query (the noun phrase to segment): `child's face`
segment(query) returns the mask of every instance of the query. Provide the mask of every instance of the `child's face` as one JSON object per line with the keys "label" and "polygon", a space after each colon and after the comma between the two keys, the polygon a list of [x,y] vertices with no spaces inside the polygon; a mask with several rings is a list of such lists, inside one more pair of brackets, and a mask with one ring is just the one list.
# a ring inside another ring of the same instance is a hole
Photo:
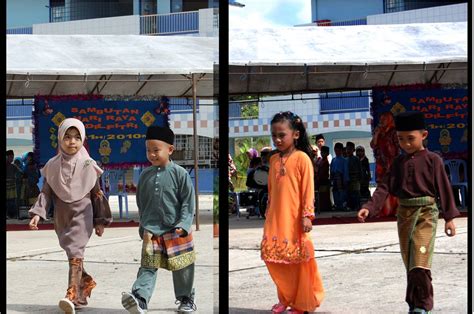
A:
{"label": "child's face", "polygon": [[169,162],[169,158],[171,154],[172,154],[174,150],[174,146],[167,143],[163,141],[154,139],[152,140],[146,140],[147,159],[151,162],[153,166],[166,166]]}
{"label": "child's face", "polygon": [[321,151],[321,155],[322,157],[326,157],[330,154],[329,153],[325,151]]}
{"label": "child's face", "polygon": [[341,156],[343,152],[344,151],[340,148],[334,148],[334,149],[336,156]]}
{"label": "child's face", "polygon": [[359,149],[360,150],[356,150],[356,154],[359,158],[363,158],[365,154],[365,153],[364,151]]}
{"label": "child's face", "polygon": [[290,124],[288,120],[284,120],[280,122],[276,122],[271,125],[271,132],[272,140],[279,152],[285,153],[289,151],[293,148],[295,144],[295,140],[299,138],[299,131],[291,129]]}
{"label": "child's face", "polygon": [[411,154],[424,149],[423,144],[423,140],[428,136],[428,131],[424,130],[415,130],[411,131],[397,131],[397,134],[400,147],[408,154]]}
{"label": "child's face", "polygon": [[63,151],[67,154],[72,155],[76,154],[82,147],[83,146],[83,142],[81,138],[81,136],[79,132],[76,128],[72,127],[66,131],[66,132],[61,143],[61,147]]}
{"label": "child's face", "polygon": [[316,143],[319,149],[321,149],[321,147],[325,145],[325,140],[323,139],[318,139]]}
{"label": "child's face", "polygon": [[350,146],[347,146],[346,151],[347,155],[350,156],[352,155],[354,151],[354,147]]}

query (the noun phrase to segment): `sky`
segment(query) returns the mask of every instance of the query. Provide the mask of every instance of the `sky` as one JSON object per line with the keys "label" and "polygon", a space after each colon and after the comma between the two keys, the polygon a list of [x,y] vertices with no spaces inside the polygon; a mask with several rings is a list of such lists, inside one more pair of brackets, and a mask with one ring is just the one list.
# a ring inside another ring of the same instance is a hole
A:
{"label": "sky", "polygon": [[245,7],[241,8],[239,7],[229,6],[229,28],[257,28],[290,27],[296,25],[310,23],[311,21],[311,0],[236,0],[240,3],[245,4]]}

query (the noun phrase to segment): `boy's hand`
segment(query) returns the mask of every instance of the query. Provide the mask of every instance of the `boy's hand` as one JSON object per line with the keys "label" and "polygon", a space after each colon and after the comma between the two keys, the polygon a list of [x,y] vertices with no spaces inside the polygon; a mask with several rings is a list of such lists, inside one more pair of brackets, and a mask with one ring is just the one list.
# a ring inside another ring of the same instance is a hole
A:
{"label": "boy's hand", "polygon": [[30,221],[29,224],[29,229],[34,230],[38,230],[38,227],[37,226],[40,219],[40,216],[38,215],[34,215]]}
{"label": "boy's hand", "polygon": [[368,216],[369,214],[369,210],[365,208],[360,209],[357,215],[358,220],[363,223]]}
{"label": "boy's hand", "polygon": [[95,228],[95,232],[97,236],[101,237],[104,232],[104,225],[96,225]]}
{"label": "boy's hand", "polygon": [[175,231],[177,234],[181,236],[182,235],[185,233],[182,228],[176,228]]}
{"label": "boy's hand", "polygon": [[455,225],[453,220],[450,220],[445,222],[445,232],[448,237],[451,237],[455,235],[456,234],[456,230]]}
{"label": "boy's hand", "polygon": [[306,233],[311,231],[312,229],[312,222],[308,217],[304,217],[303,220],[303,231]]}

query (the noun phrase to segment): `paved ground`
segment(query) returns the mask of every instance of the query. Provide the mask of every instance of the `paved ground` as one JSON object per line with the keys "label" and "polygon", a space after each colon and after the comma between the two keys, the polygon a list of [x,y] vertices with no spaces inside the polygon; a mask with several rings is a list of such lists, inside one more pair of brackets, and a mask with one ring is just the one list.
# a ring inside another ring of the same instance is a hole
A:
{"label": "paved ground", "polygon": [[[400,255],[395,222],[379,222],[377,223],[325,225],[313,227],[312,237],[315,244],[316,258],[326,291],[326,297],[318,311],[324,313],[407,313],[408,308],[404,300],[406,277],[404,267]],[[259,243],[262,233],[263,221],[256,218],[238,220],[234,217],[230,219],[229,244],[229,268],[230,296],[229,301],[230,313],[266,313],[277,300],[276,290],[264,264],[259,257]],[[438,228],[432,272],[435,297],[434,313],[467,313],[467,218],[455,219],[458,234],[452,239],[444,235],[444,222],[440,223]]]}
{"label": "paved ground", "polygon": [[[341,224],[316,226],[311,233],[315,244],[317,261],[322,274],[326,291],[326,297],[318,312],[327,313],[406,313],[407,307],[404,302],[405,274],[398,247],[396,226],[394,222],[359,224]],[[57,301],[64,296],[67,285],[67,269],[66,256],[57,243],[56,234],[52,230],[34,231],[7,231],[7,313],[60,313],[57,307]],[[85,267],[96,278],[98,285],[93,293],[89,308],[81,311],[87,313],[127,313],[122,308],[120,301],[121,292],[130,288],[139,266],[140,241],[136,227],[124,228],[108,228],[102,238],[93,236],[86,250]],[[276,291],[265,267],[259,257],[258,247],[264,221],[254,217],[250,219],[231,217],[229,236],[229,297],[230,313],[266,313],[276,300]],[[435,294],[435,313],[465,313],[467,309],[467,218],[460,218],[456,221],[458,236],[448,239],[443,232],[443,223],[439,224],[433,267],[433,279]],[[196,264],[196,280],[198,313],[218,313],[218,238],[212,238],[212,196],[200,196],[200,231],[194,233],[198,260]],[[150,304],[150,313],[172,313],[175,308],[170,272],[160,270],[156,289]],[[110,199],[115,221],[137,220],[136,200],[130,197],[130,218],[118,219],[117,199]],[[320,217],[339,215],[347,217],[355,213],[322,213]],[[13,220],[8,223],[28,223]]]}
{"label": "paved ground", "polygon": [[[53,230],[41,230],[37,231],[11,231],[7,233],[7,313],[61,313],[57,306],[58,300],[64,296],[67,287],[68,271],[67,258],[58,244],[57,238]],[[127,228],[107,228],[103,237],[92,236],[85,253],[85,269],[95,277],[98,284],[92,293],[88,308],[80,311],[86,313],[126,313],[121,304],[121,292],[130,289],[139,267],[141,243],[136,226]],[[199,313],[212,313],[213,309],[218,303],[218,297],[213,288],[217,285],[218,267],[217,249],[213,248],[218,239],[213,239],[212,216],[212,196],[200,196],[200,231],[195,231],[194,236],[197,258],[195,275],[196,301]],[[171,273],[160,269],[155,292],[150,303],[150,313],[171,313],[176,309]],[[133,196],[130,200],[130,219],[136,219],[137,213]],[[117,201],[111,198],[111,207],[117,217]],[[24,221],[10,221],[10,223],[28,223]]]}

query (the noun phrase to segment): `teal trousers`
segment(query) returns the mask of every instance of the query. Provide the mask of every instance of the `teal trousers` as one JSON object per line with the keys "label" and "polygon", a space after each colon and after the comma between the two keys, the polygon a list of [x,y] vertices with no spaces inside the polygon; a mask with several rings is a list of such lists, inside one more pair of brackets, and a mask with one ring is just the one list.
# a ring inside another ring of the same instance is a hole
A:
{"label": "teal trousers", "polygon": [[[148,305],[155,288],[158,268],[148,268],[140,267],[137,276],[137,278],[132,287],[132,292],[143,298]],[[182,269],[172,272],[173,283],[175,296],[177,300],[183,297],[188,297],[194,299],[193,295],[194,269],[194,263]]]}

